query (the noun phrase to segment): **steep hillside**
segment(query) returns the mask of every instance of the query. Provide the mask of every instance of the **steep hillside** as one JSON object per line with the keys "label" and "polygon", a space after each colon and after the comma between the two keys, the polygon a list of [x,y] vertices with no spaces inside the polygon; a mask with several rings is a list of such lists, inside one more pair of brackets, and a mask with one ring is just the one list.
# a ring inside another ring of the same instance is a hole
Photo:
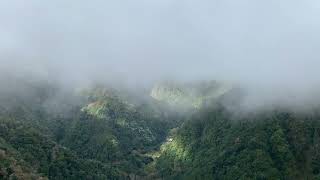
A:
{"label": "steep hillside", "polygon": [[1,178],[6,179],[9,177],[14,177],[18,179],[37,179],[41,178],[58,179],[77,179],[85,177],[88,179],[105,179],[117,177],[117,173],[110,165],[87,159],[82,159],[78,157],[70,150],[56,143],[52,139],[40,132],[36,129],[18,120],[9,119],[1,120],[0,136],[1,134],[1,147],[2,157],[5,161],[1,163],[2,167]]}
{"label": "steep hillside", "polygon": [[27,83],[21,80],[21,83],[7,84],[7,89],[0,94],[0,117],[1,121],[0,134],[2,147],[11,147],[1,149],[1,158],[5,159],[1,166],[0,179],[16,176],[25,179],[36,179],[41,177],[52,179],[80,179],[84,177],[88,179],[125,179],[135,176],[144,176],[142,168],[153,160],[144,153],[158,148],[161,142],[165,140],[168,130],[177,125],[178,116],[171,121],[170,111],[164,111],[164,106],[152,101],[134,101],[128,94],[112,89],[100,87],[88,89],[79,93],[59,89],[53,84],[45,82]]}
{"label": "steep hillside", "polygon": [[320,114],[316,111],[307,114],[297,113],[286,110],[273,110],[260,112],[238,117],[234,116],[222,106],[218,106],[214,108],[203,109],[199,112],[195,114],[173,135],[172,139],[163,145],[161,149],[160,156],[154,165],[157,173],[156,177],[161,177],[165,179],[320,179],[320,166],[319,162],[320,154]]}
{"label": "steep hillside", "polygon": [[156,115],[157,112],[149,112],[148,114],[138,109],[144,109],[144,105],[131,104],[120,97],[102,89],[92,90],[93,94],[88,94],[88,102],[81,110],[79,118],[73,119],[69,127],[65,136],[61,141],[61,143],[75,151],[80,157],[92,159],[96,159],[103,162],[110,163],[115,167],[119,167],[121,171],[131,174],[144,175],[140,170],[145,164],[153,160],[143,154],[157,147],[166,137],[167,131],[174,125],[173,121],[169,121],[160,115]]}
{"label": "steep hillside", "polygon": [[158,85],[151,92],[152,98],[144,91],[133,93],[127,89],[116,89],[105,86],[98,86],[75,91],[71,89],[62,89],[52,82],[38,81],[22,81],[14,80],[7,84],[0,91],[0,179],[142,179],[291,179],[320,179],[320,112],[318,107],[302,112],[279,107],[240,113],[234,109],[240,109],[242,98],[246,94],[240,90],[212,82],[184,84],[175,83]]}

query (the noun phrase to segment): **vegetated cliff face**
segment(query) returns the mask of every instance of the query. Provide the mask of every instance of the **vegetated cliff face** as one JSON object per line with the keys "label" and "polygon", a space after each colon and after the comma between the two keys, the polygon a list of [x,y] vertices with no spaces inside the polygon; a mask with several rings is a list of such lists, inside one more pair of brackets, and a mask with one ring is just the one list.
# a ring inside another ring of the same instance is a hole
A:
{"label": "vegetated cliff face", "polygon": [[206,81],[196,82],[182,83],[176,82],[170,81],[172,82],[167,82],[157,83],[153,88],[150,95],[155,99],[159,101],[165,102],[174,107],[181,110],[186,109],[199,109],[208,102],[214,101],[232,89],[232,86],[214,81]]}

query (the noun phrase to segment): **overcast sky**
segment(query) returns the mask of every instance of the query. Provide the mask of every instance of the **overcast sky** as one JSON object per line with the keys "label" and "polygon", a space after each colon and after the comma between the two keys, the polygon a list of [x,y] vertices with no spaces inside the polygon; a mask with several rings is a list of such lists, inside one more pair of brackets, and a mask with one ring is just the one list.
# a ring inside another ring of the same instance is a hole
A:
{"label": "overcast sky", "polygon": [[96,78],[109,79],[134,83],[146,83],[165,78],[170,78],[187,80],[202,79],[215,79],[233,82],[260,89],[285,93],[289,90],[299,96],[307,94],[312,91],[317,91],[320,83],[320,0],[266,0],[262,1],[248,0],[93,0],[89,1],[79,0],[0,0],[0,60],[2,73],[6,69],[14,73],[27,72],[31,71],[62,79],[90,80]]}

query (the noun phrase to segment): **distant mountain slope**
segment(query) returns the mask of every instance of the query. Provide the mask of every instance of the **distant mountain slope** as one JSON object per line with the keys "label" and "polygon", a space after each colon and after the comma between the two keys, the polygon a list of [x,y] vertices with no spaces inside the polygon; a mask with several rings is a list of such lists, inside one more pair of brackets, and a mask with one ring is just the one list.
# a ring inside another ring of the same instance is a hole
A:
{"label": "distant mountain slope", "polygon": [[157,83],[153,88],[151,92],[151,97],[160,101],[165,102],[176,108],[183,109],[187,109],[194,108],[199,109],[206,103],[217,99],[224,94],[233,88],[229,85],[221,83],[214,81],[206,81],[196,82],[182,83],[176,82],[170,81],[172,82],[167,82]]}

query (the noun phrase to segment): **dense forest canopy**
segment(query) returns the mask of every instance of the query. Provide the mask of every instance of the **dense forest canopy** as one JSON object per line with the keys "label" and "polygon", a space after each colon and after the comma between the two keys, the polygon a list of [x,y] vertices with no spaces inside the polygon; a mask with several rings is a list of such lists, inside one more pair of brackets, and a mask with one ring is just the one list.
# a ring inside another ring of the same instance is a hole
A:
{"label": "dense forest canopy", "polygon": [[[56,84],[44,81],[30,82],[18,78],[2,87],[0,109],[0,179],[7,179],[306,179],[315,179],[320,177],[319,150],[320,138],[320,109],[315,107],[303,112],[283,107],[277,107],[253,111],[234,111],[241,103],[244,95],[243,90],[212,81],[204,81],[200,83],[185,83],[171,82],[157,83],[150,91],[142,90],[138,93],[124,88],[116,89],[106,85],[99,85],[74,91],[59,88]],[[198,106],[193,106],[196,100]]]}

